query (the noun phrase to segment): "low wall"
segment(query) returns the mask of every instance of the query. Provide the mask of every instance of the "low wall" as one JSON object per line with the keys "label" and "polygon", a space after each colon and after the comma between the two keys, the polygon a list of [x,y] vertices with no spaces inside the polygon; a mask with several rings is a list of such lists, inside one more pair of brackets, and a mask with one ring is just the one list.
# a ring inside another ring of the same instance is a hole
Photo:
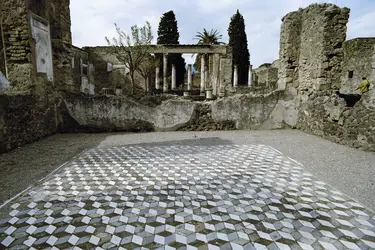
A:
{"label": "low wall", "polygon": [[146,106],[131,100],[125,97],[103,96],[90,97],[72,94],[64,94],[64,102],[70,117],[78,123],[77,128],[89,128],[110,131],[171,131],[176,130],[188,123],[193,117],[196,104],[190,101],[178,100],[168,100],[155,107]]}
{"label": "low wall", "polygon": [[262,129],[262,125],[269,119],[270,115],[278,102],[279,98],[283,93],[275,91],[267,95],[253,95],[249,94],[245,95],[237,95],[222,99],[212,103],[212,116],[214,120],[219,121],[235,121],[237,129]]}
{"label": "low wall", "polygon": [[347,107],[346,101],[335,93],[325,92],[317,92],[301,105],[297,123],[297,128],[303,131],[329,139],[338,143],[365,150],[375,151],[375,88],[362,96],[361,100],[352,107]]}
{"label": "low wall", "polygon": [[264,123],[268,120],[278,101],[280,94],[278,91],[267,95],[238,95],[210,102],[194,102],[189,100],[177,99],[173,99],[165,101],[158,105],[153,107],[147,106],[123,97],[107,96],[101,96],[91,97],[73,94],[65,94],[63,98],[66,109],[66,114],[64,120],[65,124],[70,123],[65,127],[70,131],[85,131],[89,130],[94,131],[173,131],[177,130],[188,131],[224,130],[243,129],[256,129],[263,128]]}
{"label": "low wall", "polygon": [[10,95],[0,94],[0,153],[14,149],[28,143],[30,143],[55,133],[57,125],[55,105],[51,105],[47,97],[40,98],[39,96],[27,94],[8,94]]}

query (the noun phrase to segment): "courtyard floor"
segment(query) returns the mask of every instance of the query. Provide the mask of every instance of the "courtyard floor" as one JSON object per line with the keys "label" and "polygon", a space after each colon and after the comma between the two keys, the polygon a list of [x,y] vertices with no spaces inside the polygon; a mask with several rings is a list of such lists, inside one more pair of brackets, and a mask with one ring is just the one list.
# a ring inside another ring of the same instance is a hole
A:
{"label": "courtyard floor", "polygon": [[94,249],[98,247],[106,249],[136,249],[258,249],[375,249],[375,187],[375,154],[345,147],[317,137],[293,130],[274,131],[188,132],[137,134],[92,134],[56,135],[0,156],[0,248],[30,249]]}

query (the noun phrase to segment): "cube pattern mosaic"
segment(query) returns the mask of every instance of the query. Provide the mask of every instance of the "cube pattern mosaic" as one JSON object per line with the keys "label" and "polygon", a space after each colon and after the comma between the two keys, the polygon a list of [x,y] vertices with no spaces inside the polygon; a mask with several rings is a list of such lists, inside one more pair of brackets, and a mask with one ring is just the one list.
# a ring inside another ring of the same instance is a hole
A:
{"label": "cube pattern mosaic", "polygon": [[216,145],[212,146],[174,146],[152,147],[130,146],[105,149],[93,149],[85,152],[60,170],[7,205],[11,212],[4,218],[0,218],[0,248],[13,249],[283,249],[375,249],[375,216],[361,205],[305,172],[301,165],[266,145]]}

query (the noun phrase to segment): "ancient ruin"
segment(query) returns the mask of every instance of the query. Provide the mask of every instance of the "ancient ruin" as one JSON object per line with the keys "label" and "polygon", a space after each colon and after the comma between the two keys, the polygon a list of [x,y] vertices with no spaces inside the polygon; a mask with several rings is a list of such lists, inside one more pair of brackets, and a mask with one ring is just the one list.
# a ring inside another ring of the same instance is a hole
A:
{"label": "ancient ruin", "polygon": [[[266,63],[255,69],[249,68],[249,81],[247,86],[238,86],[236,65],[232,74],[231,48],[223,45],[159,45],[152,48],[152,53],[210,53],[210,62],[201,61],[204,70],[200,75],[200,86],[193,86],[192,69],[190,64],[184,87],[178,90],[176,86],[176,75],[173,69],[171,79],[161,78],[162,72],[157,68],[150,79],[151,93],[158,93],[152,97],[135,100],[126,95],[126,89],[116,89],[119,83],[123,83],[127,70],[109,51],[107,47],[92,47],[78,48],[72,45],[69,14],[69,1],[31,1],[21,1],[5,1],[2,7],[1,32],[0,89],[0,151],[4,152],[58,132],[86,131],[158,131],[185,130],[186,126],[200,130],[225,129],[268,129],[295,128],[351,146],[375,151],[374,91],[370,90],[359,99],[356,86],[362,77],[367,77],[372,83],[375,79],[375,38],[358,38],[346,41],[346,26],[349,16],[349,9],[329,4],[314,4],[306,8],[290,13],[283,18],[280,41],[280,58],[272,63]],[[210,126],[191,126],[196,121],[201,121],[196,114],[209,105]],[[140,78],[138,88],[145,88]],[[222,127],[221,123],[230,124]],[[206,65],[210,65],[209,72]]]}
{"label": "ancient ruin", "polygon": [[[342,146],[337,143],[369,151],[375,151],[375,88],[361,94],[357,86],[365,76],[373,85],[375,81],[375,38],[360,38],[345,40],[350,9],[330,4],[315,4],[288,14],[282,18],[279,60],[266,63],[255,69],[249,64],[248,82],[240,82],[239,67],[233,63],[233,48],[223,45],[152,45],[149,54],[161,56],[163,65],[158,64],[149,78],[136,75],[136,92],[128,90],[128,68],[113,54],[108,46],[77,48],[71,40],[69,0],[2,0],[0,15],[0,249],[308,249],[375,249],[374,184],[374,154]],[[199,53],[207,55],[201,57],[201,72],[194,74],[192,65],[188,65],[184,84],[178,86],[176,64],[171,64],[171,75],[167,75],[167,54]],[[155,133],[96,133],[97,132],[159,132]],[[234,132],[216,130],[244,130]]]}

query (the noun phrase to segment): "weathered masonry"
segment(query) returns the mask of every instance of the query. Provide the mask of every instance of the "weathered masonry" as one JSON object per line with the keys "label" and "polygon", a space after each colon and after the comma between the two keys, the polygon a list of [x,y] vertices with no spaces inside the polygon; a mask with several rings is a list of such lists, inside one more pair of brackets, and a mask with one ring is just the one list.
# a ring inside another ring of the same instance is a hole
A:
{"label": "weathered masonry", "polygon": [[69,0],[3,0],[1,8],[1,47],[3,52],[0,57],[0,70],[6,76],[10,83],[7,88],[11,87],[13,91],[28,91],[38,88],[38,82],[42,81],[42,86],[46,80],[49,85],[54,87],[59,90],[80,91],[80,82],[84,82],[83,75],[82,66],[88,59],[88,53],[72,45]]}
{"label": "weathered masonry", "polygon": [[[253,70],[250,64],[248,87],[238,86],[237,68],[232,74],[231,48],[224,46],[172,45],[158,45],[151,48],[151,54],[186,53],[210,54],[210,61],[202,60],[201,82],[196,81],[195,90],[209,97],[217,95],[218,99],[205,102],[183,99],[173,95],[164,95],[142,98],[139,102],[123,95],[115,96],[115,92],[102,94],[100,90],[114,88],[117,81],[125,82],[126,68],[114,55],[110,54],[108,47],[87,47],[80,49],[71,44],[69,0],[5,0],[1,6],[0,47],[0,152],[7,151],[57,132],[88,131],[145,131],[239,129],[274,129],[292,127],[350,146],[375,151],[375,88],[362,95],[356,89],[363,76],[375,83],[375,38],[357,38],[346,42],[346,27],[349,17],[349,9],[330,4],[313,4],[306,8],[287,14],[282,20],[280,39],[280,59]],[[161,77],[160,69],[156,68],[150,84],[156,93],[176,93],[176,71],[172,68],[172,79]],[[192,66],[188,65],[187,83],[183,90],[189,92],[193,82]],[[164,66],[169,64],[164,59]]]}
{"label": "weathered masonry", "polygon": [[[232,84],[231,74],[232,58],[232,52],[229,47],[220,45],[155,45],[150,47],[149,54],[163,54],[163,69],[166,71],[161,74],[159,66],[155,70],[155,89],[162,89],[165,94],[171,89],[176,90],[176,70],[174,65],[172,65],[172,74],[170,82],[167,78],[166,73],[168,63],[167,60],[167,54],[181,53],[182,54],[210,54],[209,59],[212,63],[214,69],[209,74],[208,67],[211,63],[206,61],[203,57],[200,68],[204,69],[202,73],[200,89],[203,94],[208,90],[212,91],[212,95],[218,95],[225,90],[225,85]],[[88,51],[93,61],[100,60],[110,63],[108,69],[121,68],[126,70],[124,65],[119,62],[116,57],[110,54],[110,47],[85,47],[84,49]],[[192,88],[192,66],[188,65],[187,89],[189,92]],[[101,75],[108,73],[106,72],[100,72]],[[160,76],[163,75],[162,81]],[[100,69],[96,69],[98,72]]]}

